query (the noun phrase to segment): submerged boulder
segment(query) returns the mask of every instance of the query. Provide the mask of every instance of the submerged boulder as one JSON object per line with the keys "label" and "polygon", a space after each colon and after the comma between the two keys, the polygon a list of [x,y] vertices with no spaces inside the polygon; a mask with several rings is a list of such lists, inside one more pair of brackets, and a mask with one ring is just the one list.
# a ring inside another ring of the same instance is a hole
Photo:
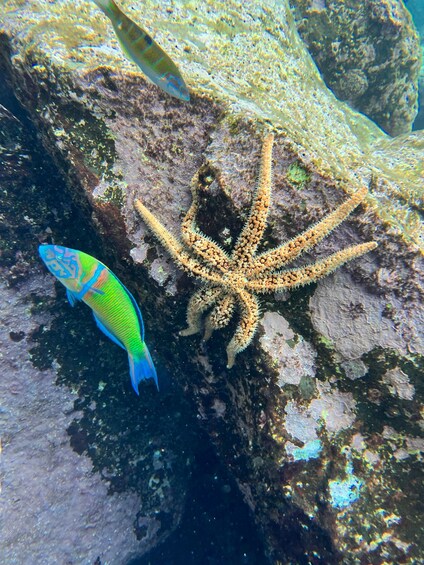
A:
{"label": "submerged boulder", "polygon": [[[1,374],[0,385],[0,432],[2,499],[0,514],[1,530],[1,562],[5,564],[26,563],[111,563],[124,565],[147,552],[170,535],[179,524],[184,508],[196,445],[200,442],[192,413],[182,396],[158,395],[154,386],[144,387],[142,398],[136,397],[131,387],[126,356],[107,340],[101,338],[88,308],[70,308],[61,285],[56,285],[43,267],[37,253],[38,244],[48,239],[84,248],[101,257],[104,251],[84,207],[73,203],[63,178],[42,149],[27,116],[3,82],[0,86],[0,97],[15,113],[0,105],[0,188],[1,192],[0,285],[2,304],[0,311]],[[1,60],[0,73],[5,70]]]}
{"label": "submerged boulder", "polygon": [[354,108],[368,116],[384,130],[393,136],[410,132],[418,110],[418,77],[422,58],[419,37],[411,17],[402,0],[349,0],[341,2],[337,0],[292,0],[298,24],[298,28],[326,82],[340,100],[346,101]]}
{"label": "submerged boulder", "polygon": [[422,55],[421,60],[421,66],[418,80],[419,106],[419,110],[414,123],[414,129],[424,129],[424,4],[419,0],[406,0],[405,3],[412,16],[420,37],[421,51]]}
{"label": "submerged boulder", "polygon": [[[126,261],[128,282],[142,302],[151,353],[167,368],[179,394],[196,405],[198,419],[213,441],[219,456],[231,471],[264,537],[271,562],[322,563],[376,561],[390,554],[395,561],[424,559],[419,503],[423,416],[420,407],[423,366],[422,228],[419,211],[423,195],[424,134],[420,132],[391,139],[372,122],[337,99],[324,84],[297,31],[286,1],[240,5],[236,2],[173,3],[170,8],[147,1],[130,15],[148,29],[178,64],[190,88],[193,101],[183,104],[150,85],[123,56],[110,27],[91,2],[52,3],[36,0],[28,7],[15,0],[7,1],[0,44],[11,87],[26,108],[48,154],[65,177],[72,201],[89,212],[106,248]],[[233,370],[226,369],[225,348],[235,328],[216,333],[206,346],[198,336],[181,337],[188,299],[197,286],[195,280],[181,273],[163,247],[155,241],[133,208],[137,197],[178,237],[182,218],[191,203],[190,182],[200,167],[198,224],[201,230],[230,251],[248,214],[258,170],[261,139],[268,128],[275,131],[273,196],[265,244],[268,248],[303,231],[365,184],[370,193],[358,211],[296,266],[355,243],[377,240],[379,248],[314,285],[289,293],[268,295],[262,304],[263,315],[255,341],[237,357]],[[129,410],[139,411],[134,401]]]}

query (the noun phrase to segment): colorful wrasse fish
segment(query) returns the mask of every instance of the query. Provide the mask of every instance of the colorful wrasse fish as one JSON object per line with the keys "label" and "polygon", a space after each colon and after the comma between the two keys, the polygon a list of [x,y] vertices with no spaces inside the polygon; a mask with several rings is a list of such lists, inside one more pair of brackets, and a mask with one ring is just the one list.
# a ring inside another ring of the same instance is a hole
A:
{"label": "colorful wrasse fish", "polygon": [[180,73],[177,67],[171,59],[159,45],[142,29],[121,11],[119,7],[115,4],[114,0],[93,0],[94,3],[109,17],[122,48],[129,58],[133,60],[152,82],[169,94],[182,100],[188,101],[190,97],[188,90]]}
{"label": "colorful wrasse fish", "polygon": [[113,341],[127,351],[129,359],[131,381],[137,395],[139,383],[143,380],[153,378],[158,388],[158,381],[156,371],[148,349],[144,341],[144,326],[140,310],[132,294],[106,266],[92,256],[80,251],[57,245],[39,245],[39,253],[43,261],[51,273],[66,287],[68,300],[73,307],[79,299],[92,309],[95,320],[100,330]]}

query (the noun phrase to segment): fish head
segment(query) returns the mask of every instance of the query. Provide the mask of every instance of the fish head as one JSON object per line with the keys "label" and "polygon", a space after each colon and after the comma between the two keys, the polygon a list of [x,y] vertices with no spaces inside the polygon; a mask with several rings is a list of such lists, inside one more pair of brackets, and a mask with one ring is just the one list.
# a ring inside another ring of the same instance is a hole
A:
{"label": "fish head", "polygon": [[58,245],[39,245],[39,253],[41,258],[50,272],[67,287],[72,289],[73,284],[79,281],[81,274],[81,263],[79,257],[79,251]]}
{"label": "fish head", "polygon": [[172,73],[166,73],[160,80],[160,84],[161,88],[169,94],[181,100],[188,101],[190,100],[190,95],[188,90],[182,78]]}

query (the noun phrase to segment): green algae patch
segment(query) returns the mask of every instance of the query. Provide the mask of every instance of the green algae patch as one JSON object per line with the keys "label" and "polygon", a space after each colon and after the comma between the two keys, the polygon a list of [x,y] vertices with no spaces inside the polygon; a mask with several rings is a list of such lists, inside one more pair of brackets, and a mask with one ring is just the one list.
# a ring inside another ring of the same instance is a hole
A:
{"label": "green algae patch", "polygon": [[124,203],[124,194],[126,186],[125,182],[118,183],[117,181],[108,184],[102,194],[98,196],[98,200],[105,203],[109,203],[120,209]]}
{"label": "green algae patch", "polygon": [[288,167],[286,175],[287,175],[287,180],[294,186],[301,191],[305,186],[311,179],[311,174],[298,162],[294,162]]}
{"label": "green algae patch", "polygon": [[[376,348],[362,357],[368,368],[367,376],[349,383],[349,388],[353,391],[358,404],[358,415],[366,429],[374,433],[382,434],[385,427],[390,427],[394,433],[399,434],[403,437],[420,435],[421,431],[420,424],[422,420],[420,399],[424,393],[424,387],[422,379],[424,368],[424,359],[421,355],[403,356],[393,350],[380,348]],[[367,386],[362,386],[365,378]],[[399,375],[407,378],[395,378]]]}
{"label": "green algae patch", "polygon": [[79,116],[79,108],[74,107],[73,112],[67,115],[72,117],[72,123],[68,129],[68,133],[70,140],[84,156],[85,161],[88,167],[92,168],[99,176],[103,176],[107,179],[111,179],[115,176],[112,171],[113,164],[116,156],[113,137],[110,131],[106,126],[103,120],[87,114],[84,112]]}
{"label": "green algae patch", "polygon": [[86,111],[82,105],[75,103],[61,108],[61,114],[65,118],[64,127],[57,129],[53,129],[53,133],[58,140],[66,138],[68,143],[82,156],[82,160],[89,170],[91,170],[97,177],[102,177],[106,180],[112,181],[117,177],[113,171],[113,166],[116,155],[114,144],[114,139],[110,131],[107,127],[103,119],[97,118],[90,113]]}

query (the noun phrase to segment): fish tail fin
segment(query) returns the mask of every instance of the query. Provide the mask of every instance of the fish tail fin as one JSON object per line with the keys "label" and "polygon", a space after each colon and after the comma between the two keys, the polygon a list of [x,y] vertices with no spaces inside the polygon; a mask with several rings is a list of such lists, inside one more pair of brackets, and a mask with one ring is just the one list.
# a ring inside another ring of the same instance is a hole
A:
{"label": "fish tail fin", "polygon": [[149,379],[154,379],[157,389],[159,390],[158,380],[156,370],[149,351],[146,345],[144,344],[143,352],[141,356],[134,356],[129,353],[129,359],[131,382],[137,395],[139,394],[138,388],[141,381]]}
{"label": "fish tail fin", "polygon": [[109,17],[113,15],[118,8],[117,7],[114,1],[115,0],[93,0],[94,3]]}

